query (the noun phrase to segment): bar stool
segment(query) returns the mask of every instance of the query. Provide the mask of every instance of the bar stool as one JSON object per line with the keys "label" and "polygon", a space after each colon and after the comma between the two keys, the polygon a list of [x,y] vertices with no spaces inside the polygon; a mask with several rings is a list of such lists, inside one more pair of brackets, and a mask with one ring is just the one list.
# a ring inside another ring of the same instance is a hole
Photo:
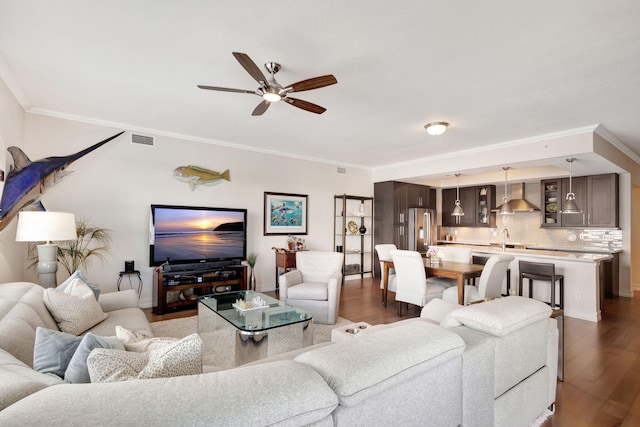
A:
{"label": "bar stool", "polygon": [[[564,279],[563,275],[555,273],[555,265],[552,263],[543,263],[524,261],[519,261],[519,295],[523,296],[523,279],[529,279],[529,298],[533,298],[533,280],[550,282],[550,289],[551,293],[550,298],[550,302],[546,302],[554,309],[558,308],[563,309]],[[556,282],[559,282],[559,304],[556,304],[555,298]]]}

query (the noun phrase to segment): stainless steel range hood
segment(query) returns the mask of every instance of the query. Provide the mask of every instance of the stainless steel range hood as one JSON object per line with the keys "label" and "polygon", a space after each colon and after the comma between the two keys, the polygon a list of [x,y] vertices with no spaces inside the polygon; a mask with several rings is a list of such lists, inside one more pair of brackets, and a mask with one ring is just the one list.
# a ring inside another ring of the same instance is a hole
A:
{"label": "stainless steel range hood", "polygon": [[[509,204],[514,212],[528,212],[539,211],[540,209],[533,204],[527,201],[524,197],[525,183],[515,183],[510,185],[509,193]],[[496,207],[492,212],[499,212],[501,208],[502,204]]]}

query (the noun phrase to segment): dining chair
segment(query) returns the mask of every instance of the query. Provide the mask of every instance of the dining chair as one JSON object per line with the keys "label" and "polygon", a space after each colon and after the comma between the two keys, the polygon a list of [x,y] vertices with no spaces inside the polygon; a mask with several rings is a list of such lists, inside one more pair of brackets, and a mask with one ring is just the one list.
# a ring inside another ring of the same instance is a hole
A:
{"label": "dining chair", "polygon": [[[487,298],[496,298],[501,296],[503,282],[506,278],[506,274],[509,264],[515,257],[511,255],[502,254],[492,256],[488,259],[480,276],[478,286],[469,285],[465,285],[464,296],[464,305],[468,305],[471,302],[481,300]],[[457,286],[446,289],[443,293],[443,300],[457,303],[458,299],[458,291]]]}
{"label": "dining chair", "polygon": [[415,251],[399,250],[392,250],[390,253],[394,264],[396,279],[396,300],[398,303],[398,315],[402,317],[402,304],[404,303],[416,305],[422,307],[431,300],[435,298],[441,298],[445,289],[442,285],[427,283],[426,272],[423,259],[420,253]]}
{"label": "dining chair", "polygon": [[[382,290],[382,299],[384,302],[384,266],[382,260],[391,260],[391,251],[397,249],[396,244],[379,244],[375,246],[375,250],[380,261],[381,278],[380,283],[380,287]],[[396,292],[396,279],[395,270],[393,268],[389,269],[389,270],[387,291],[391,291]]]}
{"label": "dining chair", "polygon": [[[472,258],[472,249],[453,246],[446,246],[439,249],[443,252],[443,261],[447,261],[465,263],[470,263]],[[427,278],[427,282],[431,284],[435,284],[443,286],[446,288],[454,286],[457,286],[457,280],[449,278],[437,276],[431,276]]]}

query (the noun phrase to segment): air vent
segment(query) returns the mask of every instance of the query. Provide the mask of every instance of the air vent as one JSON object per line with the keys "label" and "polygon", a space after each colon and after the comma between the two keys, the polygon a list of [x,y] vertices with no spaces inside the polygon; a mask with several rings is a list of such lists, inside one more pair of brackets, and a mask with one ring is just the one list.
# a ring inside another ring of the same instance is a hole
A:
{"label": "air vent", "polygon": [[345,167],[337,167],[336,172],[338,174],[346,175],[347,173],[347,171]]}
{"label": "air vent", "polygon": [[132,143],[147,145],[152,146],[154,145],[154,138],[152,137],[134,134],[132,134]]}

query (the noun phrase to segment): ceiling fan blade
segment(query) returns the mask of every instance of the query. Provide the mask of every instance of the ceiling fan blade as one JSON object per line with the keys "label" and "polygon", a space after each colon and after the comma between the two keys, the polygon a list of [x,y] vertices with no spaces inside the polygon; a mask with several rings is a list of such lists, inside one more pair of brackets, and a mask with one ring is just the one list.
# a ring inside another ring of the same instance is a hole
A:
{"label": "ceiling fan blade", "polygon": [[208,90],[222,91],[229,92],[239,93],[256,94],[256,92],[254,91],[238,89],[220,87],[201,85],[197,85],[198,88]]}
{"label": "ceiling fan blade", "polygon": [[326,110],[326,108],[320,106],[306,101],[289,97],[287,97],[282,100],[294,106],[313,113],[320,114],[324,113]]}
{"label": "ceiling fan blade", "polygon": [[292,88],[290,92],[297,92],[315,89],[331,85],[337,83],[337,79],[331,74],[327,75],[308,79],[291,84],[285,89]]}
{"label": "ceiling fan blade", "polygon": [[263,114],[269,107],[271,103],[265,100],[264,100],[256,106],[252,113],[252,116],[259,116]]}
{"label": "ceiling fan blade", "polygon": [[233,52],[234,56],[237,60],[243,67],[257,82],[267,86],[267,80],[263,73],[262,73],[260,69],[250,57],[244,53],[238,52]]}

